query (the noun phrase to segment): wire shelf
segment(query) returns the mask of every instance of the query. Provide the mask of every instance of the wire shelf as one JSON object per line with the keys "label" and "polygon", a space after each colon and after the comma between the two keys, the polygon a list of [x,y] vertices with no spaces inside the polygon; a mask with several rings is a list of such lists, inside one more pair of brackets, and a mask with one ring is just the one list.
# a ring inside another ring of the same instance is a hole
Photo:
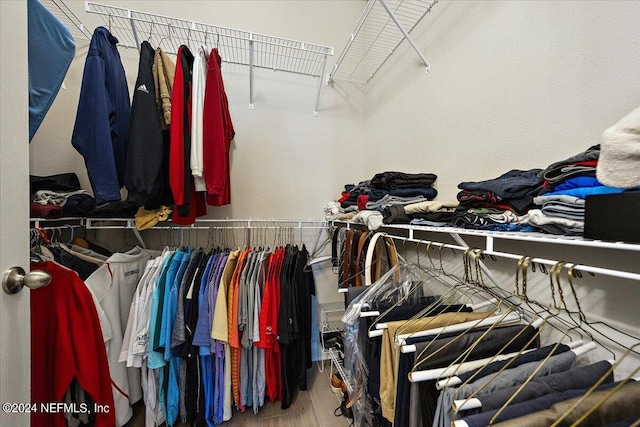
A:
{"label": "wire shelf", "polygon": [[338,350],[334,348],[329,348],[328,352],[333,365],[336,369],[345,382],[349,393],[352,393],[353,391],[350,381],[350,376],[348,376],[346,371],[345,371],[342,358],[341,358]]}
{"label": "wire shelf", "polygon": [[253,108],[253,68],[278,71],[319,78],[314,115],[317,115],[318,105],[322,82],[320,78],[324,73],[327,57],[333,54],[333,48],[316,44],[204,23],[90,2],[86,2],[86,12],[101,15],[105,26],[118,39],[120,47],[139,48],[142,41],[146,40],[153,44],[161,46],[168,53],[176,53],[180,45],[187,45],[193,50],[201,45],[210,48],[217,47],[223,61],[227,63],[249,66],[251,71],[250,80],[250,108]]}
{"label": "wire shelf", "polygon": [[322,322],[320,326],[320,332],[324,333],[337,332],[343,330],[344,326],[343,322],[341,321],[330,321],[326,322]]}
{"label": "wire shelf", "polygon": [[82,38],[87,40],[91,40],[91,33],[77,16],[66,4],[63,0],[40,0],[41,3],[68,28],[74,38],[75,39]]}
{"label": "wire shelf", "polygon": [[415,45],[409,35],[413,30],[431,10],[438,0],[369,0],[366,7],[329,76],[329,80],[343,80],[358,83],[368,83],[406,38],[429,71],[429,64],[425,57]]}
{"label": "wire shelf", "polygon": [[333,302],[331,303],[324,303],[319,305],[322,312],[327,314],[332,313],[342,313],[345,311],[344,302]]}

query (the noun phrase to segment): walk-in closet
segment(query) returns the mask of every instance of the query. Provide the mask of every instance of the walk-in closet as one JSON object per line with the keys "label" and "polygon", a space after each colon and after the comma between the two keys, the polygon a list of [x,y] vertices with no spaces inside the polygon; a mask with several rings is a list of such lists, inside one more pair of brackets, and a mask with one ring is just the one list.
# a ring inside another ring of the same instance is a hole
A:
{"label": "walk-in closet", "polygon": [[4,281],[0,301],[0,426],[200,427],[227,426],[317,427],[640,426],[640,223],[640,1],[335,0],[95,0],[0,1],[0,266]]}

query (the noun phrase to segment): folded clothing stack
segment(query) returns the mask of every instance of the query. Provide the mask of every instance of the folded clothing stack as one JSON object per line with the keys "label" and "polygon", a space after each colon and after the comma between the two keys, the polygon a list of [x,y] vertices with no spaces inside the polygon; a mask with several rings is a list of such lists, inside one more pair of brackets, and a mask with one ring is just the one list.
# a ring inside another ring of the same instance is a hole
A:
{"label": "folded clothing stack", "polygon": [[543,186],[539,196],[534,198],[534,203],[540,208],[529,210],[529,223],[540,230],[551,234],[572,235],[582,235],[584,230],[585,200],[588,195],[621,193],[626,190],[621,188],[606,186],[595,177],[599,161],[600,151],[601,146],[597,145],[564,160],[553,163],[540,173],[539,177],[544,179]]}
{"label": "folded clothing stack", "polygon": [[61,174],[43,177],[35,176],[30,176],[31,208],[31,217],[52,219],[63,217],[86,217],[95,207],[95,201],[88,191],[81,189],[79,181],[75,173],[71,173]]}

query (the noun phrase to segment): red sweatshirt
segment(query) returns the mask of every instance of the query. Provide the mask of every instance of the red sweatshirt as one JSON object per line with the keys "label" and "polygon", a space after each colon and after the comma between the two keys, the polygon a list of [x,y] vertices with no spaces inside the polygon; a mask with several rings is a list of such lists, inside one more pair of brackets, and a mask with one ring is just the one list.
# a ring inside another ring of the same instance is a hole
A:
{"label": "red sweatshirt", "polygon": [[40,403],[61,402],[74,377],[96,403],[110,411],[96,414],[96,427],[111,427],[115,426],[115,411],[108,362],[99,319],[91,293],[76,273],[53,262],[44,262],[31,265],[33,269],[43,270],[52,275],[52,281],[48,286],[30,291],[31,317],[31,390],[32,402],[38,406],[38,411],[31,414],[31,427],[67,427],[63,412],[49,413],[40,410]]}
{"label": "red sweatshirt", "polygon": [[203,139],[204,177],[207,190],[207,204],[214,206],[221,206],[230,204],[230,171],[229,152],[232,140],[235,134],[229,111],[228,102],[224,88],[220,66],[222,61],[217,49],[213,49],[210,54],[206,82],[204,102]]}

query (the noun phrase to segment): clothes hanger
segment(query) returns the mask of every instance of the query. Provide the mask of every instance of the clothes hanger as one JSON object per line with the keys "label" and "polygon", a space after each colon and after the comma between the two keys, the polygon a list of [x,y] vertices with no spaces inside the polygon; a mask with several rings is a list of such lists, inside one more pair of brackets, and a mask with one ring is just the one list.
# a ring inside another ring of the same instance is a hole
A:
{"label": "clothes hanger", "polygon": [[169,40],[169,42],[173,43],[172,37],[173,33],[173,29],[171,23],[168,23],[167,26],[168,28],[167,35],[161,38],[158,43],[158,47],[162,47],[162,42],[166,40]]}
{"label": "clothes hanger", "polygon": [[[574,329],[581,328],[577,323],[574,327],[566,330],[563,336],[555,345],[554,350],[541,361],[538,366],[520,386],[517,390],[504,404],[491,419],[490,425],[495,421],[504,410],[524,388],[529,383],[533,380],[544,365],[552,356],[557,348],[565,337]],[[481,402],[474,398],[486,385],[477,390],[465,399],[461,400],[454,400],[453,404],[454,414],[456,414],[460,411],[477,408],[481,407]],[[551,297],[553,305],[557,307],[553,284],[553,273],[561,271],[566,263],[560,262],[553,266],[550,274],[552,287]],[[523,282],[522,286],[524,295],[526,295],[526,272],[529,264],[530,258],[524,258],[519,263],[519,271],[522,267]],[[592,342],[588,344],[577,348],[573,351],[578,355],[596,348],[595,344]],[[493,378],[496,378],[506,367],[506,366],[494,374]],[[563,292],[559,292],[561,300],[565,306]]]}
{"label": "clothes hanger", "polygon": [[[498,410],[488,425],[491,425],[500,414],[513,400],[528,383],[535,378],[537,374],[544,365],[554,354],[561,341],[559,340],[554,346],[554,350],[549,353],[544,359],[539,362],[538,366],[535,370],[521,385],[518,389],[508,401],[504,403],[502,407]],[[454,419],[460,412],[474,409],[478,409],[482,407],[481,401],[475,397],[480,392],[477,390],[466,398],[459,400],[454,400],[452,403],[453,414]],[[578,356],[583,354],[596,348],[595,343],[589,343],[589,344],[576,347],[571,350],[573,352]],[[458,421],[453,422],[453,427],[461,427],[466,426],[466,423]],[[498,376],[498,372],[492,375]]]}
{"label": "clothes hanger", "polygon": [[[464,373],[476,369],[492,363],[511,359],[521,354],[525,354],[533,349],[522,352],[515,352],[503,355],[499,355],[475,361],[470,361],[466,362],[446,368],[434,369],[432,373],[431,370],[416,372],[417,373],[425,372],[426,380],[432,379],[445,378],[436,382],[436,388],[439,390],[449,387],[455,387],[463,384],[463,382],[456,374]],[[570,350],[576,349],[582,355],[584,350],[587,350],[587,346],[584,346],[584,342],[580,340],[576,340],[566,344]],[[591,349],[597,348],[593,342]],[[454,374],[452,370],[457,369]]]}
{"label": "clothes hanger", "polygon": [[[366,317],[377,316],[368,329],[369,338],[370,338],[374,328],[381,329],[385,329],[382,323],[377,323],[394,309],[399,306],[413,296],[420,297],[424,296],[423,288],[425,283],[429,280],[429,276],[425,281],[420,280],[416,282],[414,286],[409,288],[408,292],[381,314],[376,310],[361,313],[361,317]],[[369,245],[367,256],[367,263],[370,263],[369,255],[372,251],[372,245],[375,249],[376,240],[381,233],[374,235]],[[389,243],[395,245],[392,240],[390,242],[383,238],[383,243],[385,244]],[[403,261],[403,265],[410,266],[406,261],[406,258],[401,258]],[[418,256],[418,268],[422,270]],[[403,251],[405,250],[404,245],[407,239],[403,239]],[[374,336],[378,336],[382,334],[381,332],[375,334]],[[397,248],[396,251],[396,257],[400,259],[397,255]],[[394,263],[398,263],[397,259]],[[415,266],[415,263],[410,265]]]}
{"label": "clothes hanger", "polygon": [[[519,315],[517,319],[512,316],[507,318],[500,315],[495,317],[491,317],[492,312],[488,312],[486,317],[479,321],[472,321],[455,325],[449,325],[429,331],[427,323],[424,330],[407,334],[402,334],[403,330],[399,330],[397,336],[397,340],[400,344],[409,337],[416,337],[436,335],[437,336],[444,332],[462,332],[473,329],[473,327],[490,326],[496,321],[504,320],[506,322],[516,320],[520,320]],[[477,292],[484,291],[486,287],[482,279],[476,280],[472,279],[469,273],[469,269],[467,264],[471,255],[475,250],[470,248],[465,251],[463,256],[463,260],[465,264],[465,276],[459,283],[469,288],[463,294],[463,296],[469,296],[470,290],[477,295]],[[499,299],[495,310],[499,309],[503,299]],[[453,289],[460,290],[460,284]],[[421,313],[422,316],[430,314],[428,313]],[[441,270],[445,273],[441,263]]]}
{"label": "clothes hanger", "polygon": [[[496,327],[502,324],[506,317],[512,312],[511,307],[502,314],[496,318],[491,317],[491,311],[482,319],[465,322],[452,325],[453,319],[446,326],[439,328],[417,332],[409,335],[409,337],[414,336],[434,336],[427,345],[416,357],[416,362],[412,368],[411,373],[416,371],[418,366],[446,349],[469,332],[483,326],[488,326],[488,328],[470,347],[467,351],[470,351],[489,333]],[[442,347],[424,357],[425,352],[429,351],[431,344],[445,332],[461,332],[458,335]],[[465,279],[469,279],[467,265],[469,257],[475,252],[472,248],[465,251]],[[482,285],[483,281],[482,279],[475,281],[470,279],[469,282],[478,285]],[[498,310],[503,302],[502,300],[498,302]],[[516,320],[520,320],[519,314]]]}
{"label": "clothes hanger", "polygon": [[[469,322],[469,325],[476,328],[480,325],[489,326],[489,329],[481,336],[466,350],[447,367],[440,369],[435,369],[427,371],[415,371],[416,364],[410,375],[411,381],[416,382],[440,378],[440,375],[447,373],[447,375],[455,374],[462,366],[466,370],[472,369],[477,363],[471,362],[465,366],[466,360],[473,350],[490,331],[502,322],[501,316],[497,316],[497,323],[492,323],[494,319],[490,321],[485,320],[481,322]],[[471,254],[476,267],[475,271],[478,285],[482,286],[484,283],[479,263],[481,258],[481,251],[466,251],[468,258]],[[527,349],[537,338],[541,331],[542,321],[539,319],[528,324],[539,330],[520,351],[521,352]],[[523,327],[520,331],[493,356],[493,358],[504,358],[502,353],[527,329]],[[465,269],[467,273],[470,271],[470,266],[465,264]],[[411,350],[416,350],[404,347],[403,352]],[[515,320],[520,324],[520,315]],[[470,329],[465,329],[462,334],[467,333]],[[492,358],[488,358],[488,363],[490,363]],[[516,304],[513,309],[519,308]],[[457,328],[462,330],[462,327]]]}
{"label": "clothes hanger", "polygon": [[[544,327],[547,323],[545,317],[541,317],[533,322],[530,322],[528,326],[534,327],[537,331],[519,351],[514,353],[502,367],[496,372],[492,374],[487,381],[468,396],[463,399],[456,399],[461,388],[457,388],[453,395],[453,401],[452,408],[454,411],[454,417],[459,411],[479,407],[481,404],[479,400],[474,398],[483,390],[496,379],[509,367],[516,357],[526,352],[534,342],[540,335]],[[514,293],[520,297],[520,306],[529,298],[526,293],[526,275],[525,271],[529,264],[530,258],[525,257],[518,261],[516,277],[516,285]],[[524,328],[500,350],[495,357],[501,353],[522,333],[527,329]],[[517,291],[519,282],[518,277],[522,268],[523,280],[522,287],[523,291],[519,296]],[[463,386],[474,381],[479,372],[477,372],[466,380],[462,385]],[[544,360],[539,365],[535,372],[530,375],[532,379],[544,364]],[[556,351],[561,341],[558,341],[548,357],[556,353]]]}
{"label": "clothes hanger", "polygon": [[[450,289],[441,295],[440,299],[436,301],[428,307],[413,317],[415,318],[426,317],[433,312],[435,308],[441,305],[450,305],[453,303],[462,303],[466,297],[469,303],[472,299],[471,294],[475,294],[479,290],[474,286],[469,286],[469,283],[464,279],[449,273],[445,271],[442,259],[442,251],[445,244],[439,244],[439,256],[440,266],[436,267],[430,255],[429,251],[432,244],[437,244],[434,242],[428,242],[427,249],[427,254],[432,267],[423,268],[419,260],[419,249],[418,252],[418,268],[422,271],[427,273],[432,278],[436,277],[439,278],[443,275],[455,281],[452,283],[445,281],[439,281]],[[404,332],[400,328],[399,333]],[[429,274],[430,270],[434,273]]]}
{"label": "clothes hanger", "polygon": [[[595,333],[623,348],[626,348],[627,346],[613,339],[607,334],[599,330],[595,325],[602,325],[630,338],[637,341],[640,341],[640,337],[634,335],[621,330],[605,322],[601,321],[589,322],[580,305],[573,281],[574,276],[576,276],[575,263],[568,268],[566,278],[572,291],[577,311],[569,310],[565,302],[562,299],[564,309],[573,322],[579,324],[589,337],[611,353],[615,360],[615,354],[595,339],[591,333],[584,329],[584,325],[588,326],[590,330],[594,331]],[[561,271],[557,270],[555,273],[559,292],[562,298],[563,294],[560,278]],[[572,314],[578,314],[579,322],[577,322],[573,319]],[[640,356],[640,352],[633,350],[633,353]]]}
{"label": "clothes hanger", "polygon": [[[553,313],[549,310],[542,314],[530,305],[531,300],[529,298],[527,292],[527,273],[531,258],[529,257],[523,257],[518,262],[516,270],[516,279],[513,294],[519,298],[519,302],[516,302],[516,306],[521,309],[529,308],[534,315],[528,325],[538,329],[536,333],[521,351],[527,349],[532,342],[539,337],[544,327],[549,324],[548,320],[550,316],[557,316],[557,313]],[[475,374],[464,383],[466,384],[474,380]],[[508,367],[510,363],[508,363],[499,371],[501,372]],[[552,285],[552,300],[556,301],[553,297],[554,293]],[[522,281],[520,284],[519,276],[522,275]],[[534,317],[538,317],[534,322]],[[519,290],[521,285],[521,293]]]}
{"label": "clothes hanger", "polygon": [[151,44],[153,31],[154,22],[152,21],[150,24],[150,29],[149,34],[147,40],[149,43],[150,44]]}
{"label": "clothes hanger", "polygon": [[[638,353],[633,349],[640,346],[640,342],[628,348],[619,360],[611,366],[610,370],[604,375],[578,400],[559,418],[549,427],[558,427],[564,419],[577,407],[594,392],[599,385],[604,381],[606,377],[613,373],[623,360],[631,353]],[[598,408],[612,396],[640,371],[640,364],[631,374],[617,385],[608,391],[602,399],[601,399],[571,425],[571,427],[577,426],[585,420]]]}

